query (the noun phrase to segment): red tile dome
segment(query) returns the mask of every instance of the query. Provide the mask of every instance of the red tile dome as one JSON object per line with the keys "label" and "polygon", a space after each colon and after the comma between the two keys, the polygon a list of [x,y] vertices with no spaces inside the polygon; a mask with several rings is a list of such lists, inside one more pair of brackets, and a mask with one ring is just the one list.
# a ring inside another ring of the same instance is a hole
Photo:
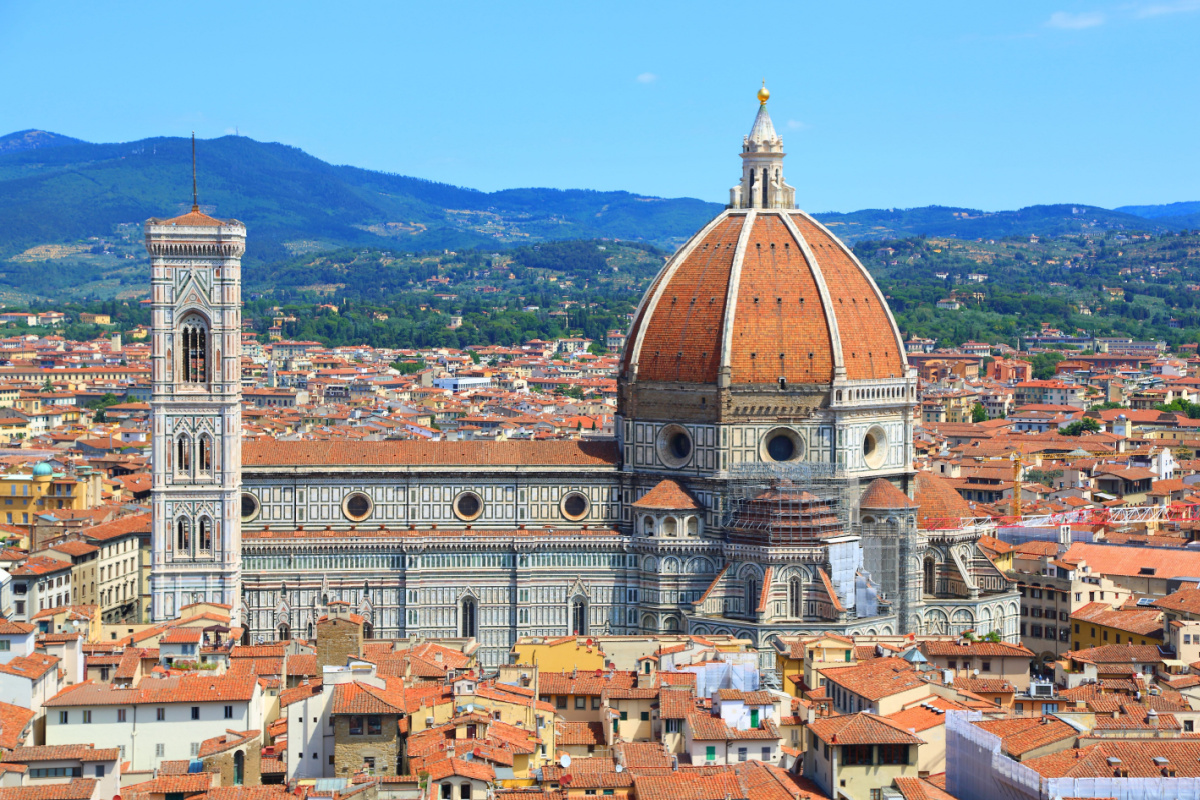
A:
{"label": "red tile dome", "polygon": [[715,384],[720,387],[791,384],[831,384],[835,378],[853,381],[906,377],[908,371],[902,340],[882,293],[849,248],[807,213],[793,209],[727,210],[713,220],[668,261],[643,298],[629,333],[621,364],[621,377],[628,382]]}

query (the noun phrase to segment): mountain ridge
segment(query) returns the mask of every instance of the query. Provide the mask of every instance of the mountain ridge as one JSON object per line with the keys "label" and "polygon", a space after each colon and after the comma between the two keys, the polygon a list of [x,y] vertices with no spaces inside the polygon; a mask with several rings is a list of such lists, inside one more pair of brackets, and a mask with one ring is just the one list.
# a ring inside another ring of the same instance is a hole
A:
{"label": "mountain ridge", "polygon": [[[646,242],[670,250],[684,242],[724,206],[692,198],[661,198],[625,192],[527,187],[485,192],[435,181],[325,162],[295,147],[237,136],[203,140],[199,161],[201,205],[224,217],[238,217],[255,231],[247,263],[276,263],[301,250],[354,246],[420,250],[485,247],[498,249],[545,240],[607,238]],[[39,246],[81,241],[110,234],[116,226],[186,210],[190,204],[183,190],[191,178],[191,144],[183,137],[154,137],[126,143],[93,143],[32,128],[0,137],[0,214],[7,222],[0,230],[0,262]],[[1200,204],[1185,203],[1162,206],[1126,206],[1154,217],[1078,204],[1050,204],[996,212],[945,206],[821,213],[814,215],[848,242],[926,235],[977,238],[1074,233],[1096,229],[1167,230],[1200,226],[1200,214],[1172,214]]]}

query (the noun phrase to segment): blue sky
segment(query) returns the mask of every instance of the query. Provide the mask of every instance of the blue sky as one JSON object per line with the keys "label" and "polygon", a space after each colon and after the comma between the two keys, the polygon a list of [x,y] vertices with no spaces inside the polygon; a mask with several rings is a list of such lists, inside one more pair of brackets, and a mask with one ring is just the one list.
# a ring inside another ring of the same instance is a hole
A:
{"label": "blue sky", "polygon": [[1034,3],[894,2],[737,4],[696,2],[515,3],[20,3],[0,1],[0,133],[36,127],[95,141],[128,141],[155,135],[221,136],[227,132],[295,145],[322,159],[489,190],[525,186],[613,189],[724,202],[740,171],[736,153],[757,109],[754,93],[765,76],[772,93],[770,110],[789,154],[784,170],[804,209],[819,211],[943,204],[998,210],[1049,201],[1107,206],[1200,200],[1200,103],[1200,0]]}

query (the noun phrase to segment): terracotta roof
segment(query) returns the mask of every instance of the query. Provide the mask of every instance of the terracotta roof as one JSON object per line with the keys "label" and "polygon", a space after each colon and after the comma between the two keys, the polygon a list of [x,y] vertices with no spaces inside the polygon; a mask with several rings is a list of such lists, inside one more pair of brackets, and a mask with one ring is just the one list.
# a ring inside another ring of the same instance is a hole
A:
{"label": "terracotta roof", "polygon": [[1053,743],[1076,738],[1081,734],[1077,729],[1054,716],[1031,717],[1033,716],[991,720],[981,720],[973,724],[1001,738],[1001,748],[1009,755],[1017,758],[1029,752]]}
{"label": "terracotta roof", "polygon": [[810,731],[825,743],[840,745],[871,744],[925,744],[923,740],[887,718],[865,712],[829,717],[818,719],[809,725]]}
{"label": "terracotta roof", "polygon": [[951,483],[931,473],[918,471],[915,480],[914,500],[918,503],[918,528],[927,529],[931,524],[936,527],[950,525],[957,527],[955,521],[961,518],[969,518],[976,515]]}
{"label": "terracotta roof", "polygon": [[[1116,769],[1132,778],[1162,778],[1168,769],[1175,771],[1175,776],[1181,778],[1200,778],[1200,740],[1153,738],[1104,742],[1075,750],[1069,750],[1024,761],[1023,765],[1046,777],[1097,778],[1112,778]],[[1156,763],[1156,759],[1165,759],[1165,763]]]}
{"label": "terracotta roof", "polygon": [[697,510],[703,508],[687,491],[680,483],[672,479],[663,479],[647,493],[630,505],[636,508],[672,510]]}
{"label": "terracotta roof", "polygon": [[218,227],[226,223],[200,212],[195,206],[193,209],[187,213],[170,219],[153,219],[152,224],[163,225],[213,227]]}
{"label": "terracotta roof", "polygon": [[4,619],[0,619],[0,635],[27,635],[35,630],[35,626],[31,624]]}
{"label": "terracotta roof", "polygon": [[21,747],[14,749],[4,760],[20,763],[30,763],[42,761],[67,760],[77,760],[82,762],[111,761],[117,760],[120,752],[118,748],[103,748],[97,749],[91,744],[40,746]]}
{"label": "terracotta roof", "polygon": [[24,786],[0,788],[0,800],[89,800],[95,792],[97,782],[95,779],[75,778],[67,783],[55,784],[43,784]]}
{"label": "terracotta roof", "polygon": [[1156,608],[1180,612],[1190,615],[1200,615],[1200,589],[1194,588],[1183,588],[1169,595],[1155,600],[1153,604]]}
{"label": "terracotta roof", "polygon": [[559,721],[555,723],[556,739],[556,746],[605,746],[605,735],[603,724],[599,722],[575,722]]}
{"label": "terracotta roof", "polygon": [[283,800],[291,795],[287,791],[286,785],[278,784],[274,785],[246,786],[226,786],[213,788],[203,795],[189,800]]}
{"label": "terracotta roof", "polygon": [[1022,645],[1002,642],[975,641],[963,640],[954,641],[936,640],[922,640],[917,647],[927,656],[1009,657],[1024,658],[1034,657],[1034,653]]}
{"label": "terracotta roof", "polygon": [[877,509],[881,510],[904,509],[917,507],[918,503],[910,498],[898,489],[888,480],[881,478],[872,482],[860,498],[859,506],[863,509]]}
{"label": "terracotta roof", "polygon": [[752,800],[748,789],[742,786],[732,768],[718,770],[682,770],[665,775],[638,775],[633,778],[636,796],[640,800]]}
{"label": "terracotta roof", "polygon": [[255,679],[232,676],[221,676],[185,675],[185,676],[141,681],[137,687],[116,687],[105,684],[96,684],[90,681],[65,688],[45,703],[46,707],[60,707],[112,705],[126,705],[146,703],[183,703],[231,701],[249,701],[253,696],[257,683]]}
{"label": "terracotta roof", "polygon": [[828,668],[821,671],[827,682],[835,683],[852,693],[870,700],[876,700],[918,687],[927,685],[920,674],[913,669],[909,663],[900,658],[889,657],[873,659],[853,666]]}
{"label": "terracotta roof", "polygon": [[1084,561],[1095,575],[1149,576],[1159,579],[1200,576],[1200,551],[1182,550],[1146,547],[1109,545],[1094,543],[1074,542],[1062,558],[1075,563]]}
{"label": "terracotta roof", "polygon": [[10,750],[16,748],[23,742],[27,731],[32,732],[30,725],[36,713],[30,709],[7,703],[0,702],[0,749]]}
{"label": "terracotta roof", "polygon": [[[372,714],[391,715],[404,714],[405,708],[402,689],[392,689],[389,682],[389,688],[383,689],[357,681],[349,683],[337,684],[332,688],[334,692],[331,713],[336,715],[345,714]],[[398,684],[403,685],[398,679],[393,679]]]}
{"label": "terracotta roof", "polygon": [[505,466],[522,465],[545,466],[615,466],[620,457],[615,441],[554,440],[462,441],[285,441],[262,439],[244,442],[242,463],[244,467],[301,466]]}
{"label": "terracotta roof", "polygon": [[240,732],[233,730],[227,730],[225,734],[210,738],[201,742],[199,757],[203,758],[233,749],[257,739],[262,732],[258,730],[253,730]]}
{"label": "terracotta roof", "polygon": [[[728,210],[702,230],[666,264],[646,294],[628,336],[621,371],[628,376],[635,368],[640,381],[679,381],[714,384],[723,365],[728,365],[732,384],[773,384],[781,378],[796,384],[827,384],[832,381],[835,361],[841,359],[851,380],[904,376],[907,363],[885,303],[865,271],[838,240],[803,212],[759,211],[754,215]],[[844,333],[839,354],[835,350],[817,276],[823,279],[838,326]],[[726,353],[726,328],[732,348]],[[729,284],[737,274],[736,292]],[[744,251],[736,246],[744,235]]]}
{"label": "terracotta roof", "polygon": [[1156,636],[1162,639],[1162,611],[1157,608],[1132,607],[1114,609],[1108,602],[1091,602],[1071,614],[1071,619],[1125,631],[1147,637]]}
{"label": "terracotta roof", "polygon": [[914,776],[898,776],[893,778],[893,782],[905,800],[958,800],[943,789],[926,779]]}
{"label": "terracotta roof", "polygon": [[1143,664],[1159,662],[1165,657],[1158,645],[1134,645],[1130,643],[1109,645],[1068,652],[1063,656],[1096,664]]}

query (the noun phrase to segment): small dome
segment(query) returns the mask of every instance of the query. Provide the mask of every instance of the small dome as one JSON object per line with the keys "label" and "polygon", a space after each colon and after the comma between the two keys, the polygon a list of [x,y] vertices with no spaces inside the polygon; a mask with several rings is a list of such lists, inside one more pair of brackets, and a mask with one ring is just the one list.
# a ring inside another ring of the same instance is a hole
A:
{"label": "small dome", "polygon": [[53,477],[53,466],[47,462],[42,462],[35,465],[32,470],[33,477]]}

